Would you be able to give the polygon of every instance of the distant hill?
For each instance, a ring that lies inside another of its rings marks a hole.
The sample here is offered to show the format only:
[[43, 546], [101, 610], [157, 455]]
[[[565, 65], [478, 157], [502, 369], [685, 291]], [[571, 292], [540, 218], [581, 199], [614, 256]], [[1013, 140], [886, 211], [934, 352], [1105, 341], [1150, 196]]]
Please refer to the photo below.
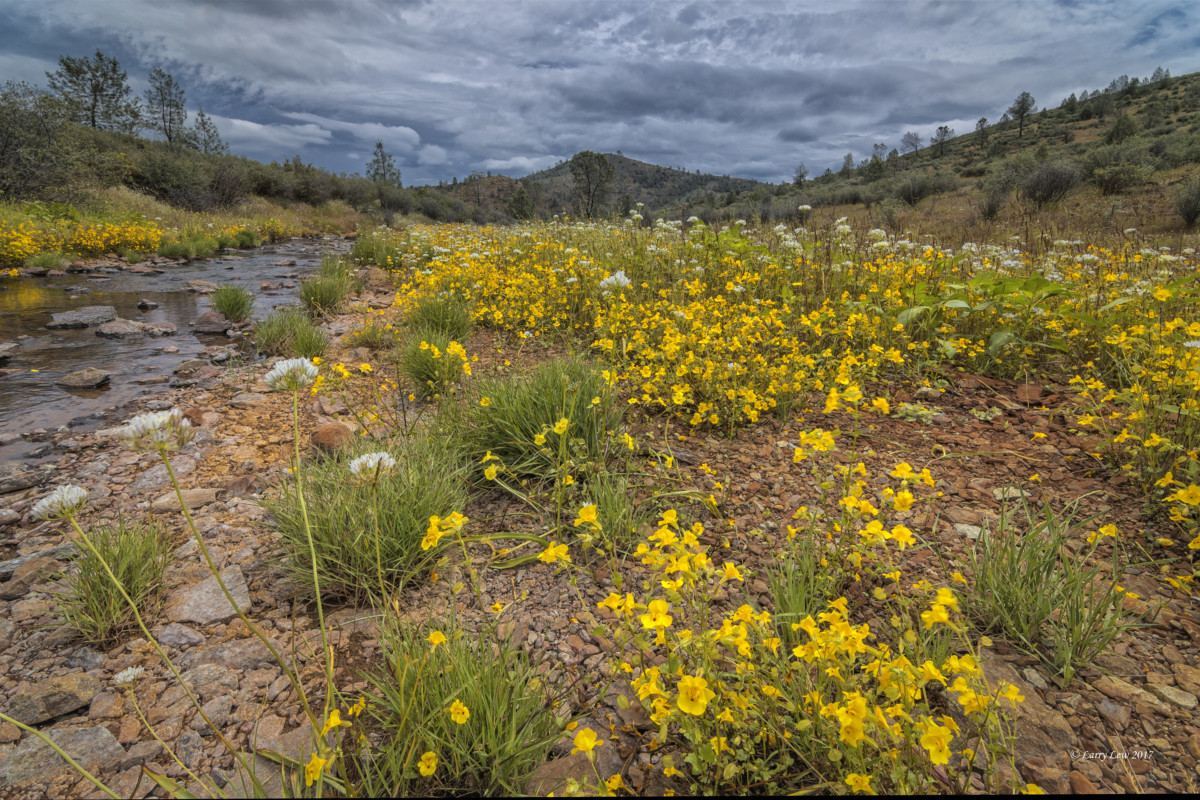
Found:
[[[604, 213], [623, 213], [641, 203], [649, 213], [711, 202], [713, 198], [740, 195], [768, 185], [754, 180], [694, 172], [647, 163], [618, 154], [604, 154], [614, 170], [614, 181], [604, 206]], [[504, 176], [475, 173], [464, 181], [441, 185], [436, 188], [457, 200], [499, 213], [509, 213], [513, 197], [522, 185], [531, 197], [536, 217], [575, 214], [574, 184], [568, 161], [563, 161], [551, 168], [530, 174], [518, 180]]]

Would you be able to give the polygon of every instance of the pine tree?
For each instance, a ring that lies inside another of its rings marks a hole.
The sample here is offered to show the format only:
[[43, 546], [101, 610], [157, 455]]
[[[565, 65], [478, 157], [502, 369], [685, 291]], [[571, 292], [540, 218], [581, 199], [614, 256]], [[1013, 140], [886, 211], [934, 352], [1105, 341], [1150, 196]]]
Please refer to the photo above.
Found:
[[75, 121], [93, 128], [133, 133], [140, 127], [140, 109], [136, 99], [129, 100], [130, 91], [126, 73], [115, 58], [109, 58], [97, 49], [94, 58], [62, 56], [58, 59], [59, 69], [52, 73], [46, 72], [49, 87], [65, 105], [69, 114]]
[[172, 145], [188, 143], [188, 132], [185, 126], [187, 118], [184, 91], [171, 75], [160, 68], [154, 68], [149, 77], [150, 87], [145, 94], [149, 126], [163, 135], [167, 142]]

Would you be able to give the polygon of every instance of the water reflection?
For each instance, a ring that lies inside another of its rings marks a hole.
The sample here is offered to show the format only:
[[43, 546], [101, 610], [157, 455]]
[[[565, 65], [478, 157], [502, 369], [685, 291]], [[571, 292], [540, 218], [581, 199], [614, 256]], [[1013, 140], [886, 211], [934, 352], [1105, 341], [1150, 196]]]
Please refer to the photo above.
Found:
[[[164, 274], [141, 275], [122, 272], [107, 274], [72, 274], [48, 278], [7, 279], [0, 293], [0, 343], [14, 341], [20, 345], [0, 367], [0, 434], [22, 434], [41, 427], [51, 431], [73, 419], [98, 413], [164, 387], [139, 385], [134, 380], [169, 375], [178, 362], [196, 355], [208, 345], [228, 343], [227, 337], [192, 334], [189, 324], [210, 307], [208, 297], [183, 291], [189, 280], [242, 284], [255, 295], [254, 317], [261, 318], [277, 304], [295, 302], [300, 277], [319, 266], [321, 252], [342, 248], [341, 242], [293, 243], [165, 268]], [[51, 314], [92, 305], [113, 306], [118, 317], [141, 322], [170, 322], [179, 329], [176, 335], [156, 338], [136, 336], [121, 340], [98, 337], [95, 328], [72, 330], [46, 330]], [[55, 384], [64, 374], [92, 365], [111, 373], [110, 385], [98, 390], [70, 390]], [[0, 461], [28, 456], [43, 444], [19, 440], [0, 448]], [[260, 290], [260, 282], [292, 284], [291, 288]], [[138, 310], [137, 305], [143, 299], [159, 305], [154, 310]], [[296, 266], [278, 266], [272, 262], [295, 259]], [[162, 353], [166, 347], [178, 348], [178, 353]]]

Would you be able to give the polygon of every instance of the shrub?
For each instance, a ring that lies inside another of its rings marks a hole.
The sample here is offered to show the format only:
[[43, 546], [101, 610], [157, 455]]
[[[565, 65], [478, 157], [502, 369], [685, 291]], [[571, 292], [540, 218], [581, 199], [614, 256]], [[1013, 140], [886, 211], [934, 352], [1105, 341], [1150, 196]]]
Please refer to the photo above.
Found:
[[[95, 644], [113, 644], [136, 626], [134, 614], [96, 556], [89, 548], [81, 547], [81, 554], [75, 562], [76, 570], [63, 575], [58, 582], [62, 592], [58, 601], [67, 625], [77, 630], [88, 641]], [[104, 526], [92, 529], [88, 534], [93, 544], [144, 616], [153, 612], [157, 606], [171, 547], [154, 525], [129, 525], [119, 519], [115, 526]]]
[[1200, 217], [1200, 179], [1180, 189], [1175, 196], [1175, 207], [1186, 227], [1192, 228]]
[[255, 326], [253, 338], [256, 347], [262, 354], [280, 356], [294, 356], [309, 358], [323, 355], [328, 345], [328, 340], [324, 332], [302, 311], [298, 308], [287, 306], [275, 310]]
[[465, 349], [458, 343], [440, 331], [431, 329], [417, 329], [411, 334], [412, 338], [399, 359], [401, 370], [412, 382], [417, 392], [426, 397], [437, 397], [443, 395], [460, 380], [464, 373], [469, 374], [470, 368]]
[[411, 329], [437, 331], [454, 340], [461, 341], [465, 339], [473, 327], [473, 318], [466, 300], [455, 294], [442, 294], [421, 297], [409, 311], [406, 317], [406, 322]]
[[567, 419], [568, 455], [572, 460], [581, 461], [584, 474], [595, 471], [603, 461], [607, 439], [618, 427], [621, 414], [601, 374], [582, 357], [554, 359], [541, 365], [525, 378], [509, 377], [483, 382], [478, 392], [488, 402], [470, 405], [466, 421], [470, 428], [462, 435], [476, 463], [489, 451], [501, 460], [508, 471], [520, 477], [539, 477], [554, 473], [559, 467], [559, 455], [546, 444], [538, 444], [538, 438], [554, 445], [553, 427], [563, 419]]
[[[378, 752], [360, 763], [364, 772], [362, 778], [366, 796], [517, 796], [525, 793], [525, 779], [545, 761], [565, 722], [554, 717], [555, 704], [537, 688], [542, 684], [525, 652], [505, 642], [499, 644], [450, 630], [447, 641], [431, 648], [432, 629], [390, 625], [381, 637], [388, 669], [367, 675], [376, 692], [370, 707], [373, 720], [385, 733]], [[424, 753], [437, 754], [437, 768], [426, 778], [416, 768]], [[457, 702], [470, 713], [461, 725], [448, 712]]]
[[[379, 573], [390, 590], [398, 590], [415, 574], [428, 565], [438, 550], [420, 548], [432, 516], [445, 516], [463, 507], [466, 501], [465, 469], [446, 436], [416, 435], [394, 451], [395, 466], [377, 476], [352, 476], [343, 459], [332, 459], [306, 466], [299, 479], [303, 481], [321, 591], [324, 597], [357, 599], [378, 585]], [[278, 495], [264, 503], [282, 534], [288, 572], [301, 585], [313, 589], [313, 565], [295, 481], [283, 485]], [[346, 455], [348, 459], [379, 448], [377, 444], [359, 441]]]
[[224, 284], [211, 294], [212, 307], [230, 321], [234, 323], [239, 323], [249, 318], [254, 306], [254, 294], [243, 287], [232, 284]]
[[326, 316], [338, 313], [343, 307], [350, 294], [361, 289], [361, 283], [353, 276], [351, 266], [336, 257], [327, 255], [323, 257], [321, 267], [314, 276], [303, 281], [300, 288], [299, 297], [304, 307], [314, 316]]
[[351, 347], [365, 347], [374, 352], [390, 350], [398, 344], [397, 333], [390, 325], [380, 325], [369, 322], [362, 328], [353, 332], [346, 337], [347, 344]]
[[1074, 164], [1063, 162], [1040, 164], [1021, 180], [1021, 193], [1040, 209], [1065, 197], [1079, 182], [1079, 170]]

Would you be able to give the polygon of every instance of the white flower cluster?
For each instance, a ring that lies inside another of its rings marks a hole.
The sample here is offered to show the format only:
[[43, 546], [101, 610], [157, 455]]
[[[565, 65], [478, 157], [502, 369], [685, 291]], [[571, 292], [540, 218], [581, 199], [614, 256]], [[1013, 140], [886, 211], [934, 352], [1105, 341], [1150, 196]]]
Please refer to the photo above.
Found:
[[38, 519], [45, 520], [63, 519], [76, 514], [82, 509], [86, 502], [88, 494], [86, 490], [76, 485], [65, 485], [57, 488], [47, 496], [36, 503], [32, 510], [33, 516]]
[[118, 686], [124, 686], [134, 682], [144, 674], [144, 668], [140, 666], [131, 666], [116, 674], [113, 679], [114, 684]]
[[618, 270], [617, 272], [599, 282], [599, 287], [606, 292], [616, 288], [622, 288], [630, 286], [632, 282], [626, 275], [623, 270]]
[[350, 462], [349, 469], [352, 474], [357, 475], [364, 472], [371, 473], [392, 469], [396, 463], [395, 458], [386, 452], [374, 452], [357, 457]]
[[264, 379], [265, 384], [272, 390], [295, 391], [310, 386], [316, 379], [318, 375], [317, 367], [307, 358], [296, 358], [282, 361], [276, 364], [267, 374]]
[[195, 434], [190, 421], [186, 419], [180, 409], [176, 408], [168, 411], [150, 412], [136, 416], [127, 423], [122, 432], [126, 444], [133, 449], [146, 451], [179, 449], [189, 443]]

